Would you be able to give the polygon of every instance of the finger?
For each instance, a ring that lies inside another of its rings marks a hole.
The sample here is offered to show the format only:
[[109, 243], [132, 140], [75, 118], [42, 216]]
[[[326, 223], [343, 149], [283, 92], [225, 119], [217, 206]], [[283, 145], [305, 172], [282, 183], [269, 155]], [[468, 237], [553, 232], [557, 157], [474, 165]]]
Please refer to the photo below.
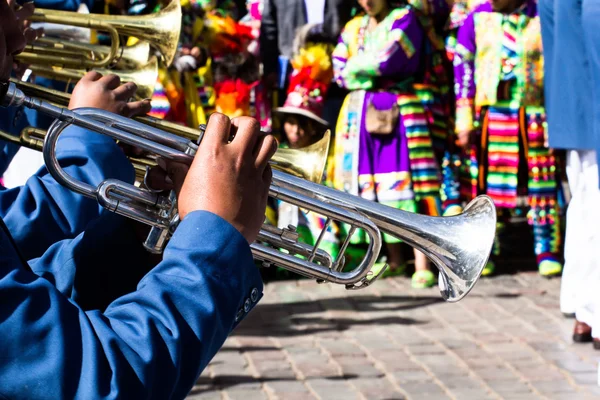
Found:
[[229, 140], [231, 128], [231, 120], [226, 115], [218, 113], [213, 113], [210, 117], [206, 127], [205, 133], [202, 140], [202, 144], [206, 143], [209, 146], [219, 146], [227, 144]]
[[32, 16], [34, 12], [35, 8], [35, 7], [33, 2], [29, 2], [22, 5], [22, 6], [15, 10], [15, 14], [19, 21], [25, 20]]
[[103, 76], [103, 75], [95, 71], [89, 71], [80, 79], [80, 83], [82, 81], [87, 81], [94, 82], [100, 80]]
[[189, 169], [188, 165], [171, 161], [166, 161], [166, 171], [167, 175], [173, 183], [173, 187], [178, 197], [180, 193]]
[[106, 88], [110, 90], [114, 90], [120, 86], [121, 85], [121, 81], [119, 76], [114, 74], [109, 74], [99, 79], [99, 82], [105, 85]]
[[133, 82], [128, 82], [119, 86], [113, 90], [113, 94], [114, 94], [116, 99], [120, 101], [126, 101], [134, 96], [137, 89], [137, 85]]
[[23, 51], [26, 44], [25, 38], [21, 30], [20, 25], [15, 14], [6, 1], [1, 0], [0, 12], [3, 34], [4, 34], [5, 52], [1, 55], [16, 55]]
[[141, 116], [146, 114], [151, 111], [151, 102], [149, 99], [145, 99], [145, 100], [128, 103], [126, 104], [126, 108], [124, 112], [124, 115], [129, 118], [137, 116]]
[[267, 164], [262, 174], [263, 183], [264, 183], [266, 190], [266, 196], [268, 196], [268, 188], [271, 186], [273, 173], [270, 164]]
[[236, 129], [236, 133], [231, 143], [234, 146], [242, 150], [245, 156], [250, 156], [254, 153], [254, 148], [259, 138], [260, 132], [260, 125], [256, 119], [248, 117], [239, 117], [234, 119], [231, 123]]
[[258, 149], [255, 161], [255, 165], [261, 174], [268, 164], [269, 161], [273, 156], [277, 150], [278, 146], [277, 142], [272, 135], [265, 135], [259, 139], [258, 143], [260, 147]]
[[145, 181], [148, 188], [154, 190], [174, 190], [174, 185], [172, 180], [169, 176], [166, 171], [158, 166], [154, 166], [149, 170]]

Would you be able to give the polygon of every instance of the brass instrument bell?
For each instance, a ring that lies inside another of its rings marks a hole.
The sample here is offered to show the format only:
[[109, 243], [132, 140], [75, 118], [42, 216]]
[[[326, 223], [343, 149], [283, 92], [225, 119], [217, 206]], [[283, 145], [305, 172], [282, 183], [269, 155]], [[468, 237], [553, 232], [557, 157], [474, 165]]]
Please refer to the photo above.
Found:
[[161, 53], [166, 65], [170, 66], [174, 59], [177, 49], [180, 35], [182, 14], [179, 0], [172, 0], [165, 8], [157, 13], [139, 16], [106, 15], [100, 14], [86, 14], [56, 10], [36, 9], [29, 19], [32, 22], [42, 22], [88, 28], [104, 32], [110, 36], [111, 44], [103, 56], [96, 59], [81, 56], [81, 50], [74, 49], [75, 45], [62, 46], [59, 41], [45, 40], [37, 41], [26, 47], [24, 51], [15, 57], [16, 61], [32, 65], [39, 64], [79, 69], [88, 69], [107, 68], [118, 60], [120, 56], [120, 35], [131, 36], [147, 42]]

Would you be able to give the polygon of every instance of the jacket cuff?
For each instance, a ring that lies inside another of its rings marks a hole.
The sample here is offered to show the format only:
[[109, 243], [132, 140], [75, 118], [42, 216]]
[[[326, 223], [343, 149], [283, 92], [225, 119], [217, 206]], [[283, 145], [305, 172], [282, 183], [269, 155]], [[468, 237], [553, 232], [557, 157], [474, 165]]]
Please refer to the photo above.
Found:
[[205, 248], [210, 245], [212, 256], [219, 262], [207, 262], [197, 266], [202, 267], [204, 274], [211, 274], [214, 278], [228, 281], [228, 286], [232, 290], [243, 293], [238, 302], [233, 330], [256, 305], [263, 295], [263, 282], [258, 268], [255, 264], [249, 244], [242, 234], [227, 221], [213, 213], [206, 211], [195, 211], [190, 213], [180, 222], [166, 248], [165, 257], [169, 256], [169, 249], [174, 249], [192, 252], [200, 247]]

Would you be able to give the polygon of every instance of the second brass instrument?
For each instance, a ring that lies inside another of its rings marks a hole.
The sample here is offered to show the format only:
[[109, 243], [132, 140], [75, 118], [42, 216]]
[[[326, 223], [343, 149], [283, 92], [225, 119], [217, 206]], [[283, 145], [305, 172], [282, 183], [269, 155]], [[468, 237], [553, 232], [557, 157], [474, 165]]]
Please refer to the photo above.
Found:
[[92, 69], [107, 68], [119, 60], [121, 47], [120, 36], [131, 36], [149, 42], [151, 46], [159, 51], [163, 58], [166, 65], [170, 66], [174, 59], [177, 49], [181, 27], [182, 12], [179, 0], [172, 0], [165, 8], [157, 13], [139, 16], [106, 15], [102, 14], [88, 14], [39, 8], [35, 10], [33, 16], [28, 19], [32, 22], [41, 22], [93, 29], [107, 33], [110, 38], [110, 45], [107, 51], [99, 57], [90, 57], [88, 52], [81, 50], [70, 44], [64, 44], [62, 40], [43, 38], [26, 47], [24, 51], [15, 57], [16, 61], [31, 65], [46, 65], [58, 67], [81, 69]]
[[[136, 99], [146, 99], [152, 97], [158, 77], [158, 62], [156, 57], [152, 57], [148, 63], [141, 67], [130, 70], [119, 70], [95, 69], [93, 70], [103, 75], [112, 74], [118, 75], [122, 83], [133, 82], [137, 84]], [[82, 70], [68, 69], [42, 65], [30, 65], [29, 68], [35, 75], [69, 83], [75, 83], [83, 77], [88, 71]]]

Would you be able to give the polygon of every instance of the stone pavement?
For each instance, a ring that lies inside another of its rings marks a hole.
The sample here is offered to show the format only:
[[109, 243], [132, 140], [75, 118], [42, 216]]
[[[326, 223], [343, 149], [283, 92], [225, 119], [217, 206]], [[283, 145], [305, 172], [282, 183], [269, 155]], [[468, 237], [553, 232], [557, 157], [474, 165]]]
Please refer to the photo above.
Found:
[[361, 291], [347, 291], [336, 285], [321, 285], [309, 280], [277, 282], [266, 285], [264, 298], [235, 331], [204, 372], [188, 399], [290, 399], [522, 399], [600, 399], [600, 389], [597, 385], [599, 351], [594, 351], [591, 344], [572, 344], [570, 337], [574, 320], [565, 319], [558, 309], [559, 279], [542, 279], [533, 271], [480, 280], [470, 294], [459, 303], [444, 303], [436, 289], [412, 290], [409, 278], [387, 278]]

